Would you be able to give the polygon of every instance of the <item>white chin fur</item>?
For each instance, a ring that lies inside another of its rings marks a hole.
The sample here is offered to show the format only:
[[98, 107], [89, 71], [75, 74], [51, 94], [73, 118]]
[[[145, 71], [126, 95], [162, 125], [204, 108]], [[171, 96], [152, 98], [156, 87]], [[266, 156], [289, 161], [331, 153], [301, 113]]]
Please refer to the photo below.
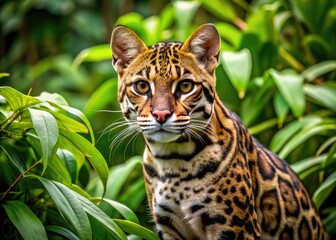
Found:
[[157, 131], [157, 132], [146, 135], [147, 136], [144, 136], [152, 141], [160, 143], [167, 143], [175, 141], [182, 135], [180, 134], [167, 132], [161, 131]]

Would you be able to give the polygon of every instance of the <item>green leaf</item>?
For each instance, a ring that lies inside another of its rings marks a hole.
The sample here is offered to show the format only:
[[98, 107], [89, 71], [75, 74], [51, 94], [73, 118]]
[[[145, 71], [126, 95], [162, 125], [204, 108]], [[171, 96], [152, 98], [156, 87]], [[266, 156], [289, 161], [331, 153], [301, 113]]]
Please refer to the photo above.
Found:
[[0, 96], [3, 96], [6, 100], [10, 107], [14, 112], [19, 111], [21, 111], [25, 108], [41, 103], [41, 101], [34, 97], [29, 96], [25, 95], [10, 87], [0, 87]]
[[278, 118], [278, 123], [281, 127], [284, 122], [287, 116], [289, 111], [289, 107], [287, 103], [281, 94], [277, 93], [276, 93], [274, 97], [274, 109], [276, 114]]
[[336, 69], [336, 61], [334, 60], [331, 60], [327, 61], [321, 62], [315, 65], [308, 68], [300, 74], [304, 77], [303, 78], [310, 82], [323, 75], [326, 73], [327, 73]]
[[172, 3], [175, 10], [175, 15], [177, 16], [176, 20], [177, 24], [177, 39], [180, 40], [184, 40], [188, 37], [189, 33], [185, 30], [190, 28], [191, 21], [194, 16], [200, 5], [200, 3], [196, 1], [173, 1]]
[[42, 154], [43, 164], [44, 167], [43, 172], [47, 168], [48, 162], [52, 155], [54, 151], [55, 146], [57, 142], [58, 136], [58, 128], [57, 123], [54, 117], [49, 113], [45, 111], [36, 109], [29, 108], [29, 110], [34, 127], [38, 136], [40, 140], [42, 150]]
[[240, 98], [243, 98], [245, 94], [249, 81], [251, 75], [252, 65], [252, 61], [250, 52], [248, 49], [244, 49], [239, 52], [230, 52], [228, 51], [221, 54], [222, 64], [231, 82], [237, 91]]
[[92, 127], [89, 121], [85, 115], [84, 114], [84, 113], [77, 109], [72, 107], [65, 106], [61, 106], [61, 108], [79, 118], [84, 122], [89, 131], [89, 132], [91, 139], [92, 144], [95, 144], [95, 139]]
[[308, 84], [304, 86], [304, 92], [319, 104], [323, 106], [327, 107], [336, 112], [336, 85], [323, 85], [325, 86], [309, 85]]
[[120, 203], [110, 199], [104, 198], [94, 198], [94, 200], [98, 201], [102, 201], [108, 204], [118, 211], [124, 218], [135, 223], [139, 224], [139, 221], [137, 217], [131, 209], [124, 205]]
[[38, 240], [47, 240], [48, 238], [46, 232], [42, 223], [36, 215], [30, 210], [26, 204], [20, 201], [17, 201], [9, 201], [5, 204], [2, 205], [4, 208], [9, 218], [14, 225], [18, 230], [24, 239], [31, 240], [35, 239]]
[[45, 228], [47, 231], [56, 233], [70, 240], [79, 240], [81, 239], [77, 237], [73, 232], [66, 228], [59, 226], [46, 226]]
[[[228, 0], [215, 0], [209, 1], [205, 0], [201, 0], [202, 5], [207, 9], [213, 14], [219, 17], [224, 20], [228, 20], [232, 22], [236, 21], [237, 15], [233, 6]], [[181, 19], [183, 19], [183, 15], [179, 15]]]
[[313, 157], [301, 160], [293, 164], [291, 164], [291, 168], [297, 173], [300, 179], [304, 179], [314, 172], [315, 172], [322, 168], [322, 164], [325, 160], [326, 158], [326, 154], [324, 154], [318, 157]]
[[87, 216], [81, 203], [78, 199], [76, 194], [73, 191], [62, 184], [54, 181], [51, 181], [41, 177], [36, 177], [45, 187], [48, 191], [50, 195], [55, 203], [61, 215], [71, 228], [77, 235], [81, 239], [92, 239], [91, 225]]
[[117, 92], [117, 86], [118, 80], [116, 79], [111, 79], [107, 81], [106, 81], [97, 88], [93, 93], [87, 103], [83, 111], [87, 117], [88, 115], [89, 119], [95, 112], [95, 111], [105, 109], [108, 104], [110, 104], [114, 99], [116, 103], [117, 102], [116, 95], [110, 93], [113, 92]]
[[299, 117], [304, 113], [305, 107], [305, 99], [303, 89], [303, 79], [301, 76], [291, 72], [285, 72], [280, 73], [273, 69], [272, 68], [269, 72], [277, 86], [281, 94], [284, 98], [292, 110], [293, 114], [297, 117]]
[[75, 193], [77, 197], [83, 206], [85, 210], [88, 214], [94, 218], [103, 226], [117, 239], [127, 240], [127, 238], [123, 231], [119, 228], [119, 226], [110, 218], [100, 209], [90, 201], [81, 195], [77, 193]]
[[313, 200], [316, 205], [317, 208], [320, 208], [321, 206], [331, 193], [335, 188], [336, 186], [336, 172], [333, 172], [320, 186], [315, 192], [313, 196]]
[[77, 55], [73, 63], [74, 68], [75, 67], [78, 67], [81, 63], [86, 62], [98, 62], [106, 60], [110, 60], [112, 57], [112, 55], [110, 47], [108, 44], [102, 44], [104, 45], [99, 45], [84, 49]]
[[115, 219], [114, 220], [119, 226], [122, 229], [126, 232], [136, 235], [142, 238], [142, 239], [151, 240], [159, 240], [159, 237], [153, 232], [148, 229], [141, 226], [137, 224], [127, 220]]
[[331, 123], [327, 124], [329, 123], [322, 124], [308, 128], [303, 129], [294, 136], [286, 143], [281, 151], [280, 150], [279, 157], [284, 158], [299, 145], [301, 144], [311, 137], [320, 133], [333, 130], [334, 132], [336, 129], [336, 122], [332, 123], [331, 121]]
[[[103, 184], [104, 188], [106, 190], [106, 186], [108, 178], [109, 172], [108, 167], [105, 160], [101, 154], [95, 147], [95, 146], [88, 141], [88, 140], [81, 136], [75, 133], [73, 133], [60, 129], [60, 134], [65, 138], [71, 142], [74, 146], [80, 150], [83, 154], [90, 162], [94, 168], [96, 170], [99, 177]], [[105, 190], [104, 191], [105, 194]]]
[[8, 144], [3, 141], [1, 141], [0, 144], [0, 149], [2, 149], [7, 156], [8, 158], [18, 170], [22, 173], [26, 170], [26, 167], [22, 158], [22, 157], [17, 150], [17, 149], [12, 146]]
[[0, 72], [0, 79], [6, 77], [11, 76], [9, 75], [11, 74], [7, 73]]
[[280, 151], [280, 150], [298, 131], [304, 127], [309, 128], [318, 124], [322, 122], [322, 118], [318, 116], [308, 116], [301, 119], [297, 120], [291, 123], [284, 128], [277, 132], [273, 137], [270, 144], [270, 150], [276, 153]]
[[69, 151], [65, 149], [58, 149], [57, 152], [57, 154], [61, 160], [62, 160], [68, 171], [71, 177], [72, 182], [75, 183], [77, 182], [78, 172], [78, 167], [76, 159], [73, 154]]

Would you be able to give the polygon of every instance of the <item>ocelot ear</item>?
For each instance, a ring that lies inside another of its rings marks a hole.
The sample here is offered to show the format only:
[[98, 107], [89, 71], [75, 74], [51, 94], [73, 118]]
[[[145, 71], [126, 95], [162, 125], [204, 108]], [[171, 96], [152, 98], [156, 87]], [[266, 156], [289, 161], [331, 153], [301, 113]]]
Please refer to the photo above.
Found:
[[112, 33], [110, 46], [113, 54], [112, 63], [114, 67], [119, 74], [122, 74], [124, 70], [139, 54], [148, 49], [144, 42], [131, 30], [128, 28], [123, 26], [119, 26], [114, 29]]
[[209, 72], [212, 73], [217, 66], [220, 47], [220, 36], [216, 28], [213, 24], [204, 24], [197, 28], [194, 33], [190, 36], [182, 46], [182, 50], [194, 54], [199, 63], [204, 65], [205, 69]]

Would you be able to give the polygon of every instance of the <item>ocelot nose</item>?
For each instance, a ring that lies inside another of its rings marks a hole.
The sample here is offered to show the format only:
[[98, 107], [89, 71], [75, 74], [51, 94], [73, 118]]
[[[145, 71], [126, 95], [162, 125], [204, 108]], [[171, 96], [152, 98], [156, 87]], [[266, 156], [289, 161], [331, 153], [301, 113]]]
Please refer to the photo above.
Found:
[[162, 124], [167, 121], [167, 120], [171, 114], [172, 113], [168, 110], [154, 110], [152, 113], [152, 114], [156, 119], [158, 123]]

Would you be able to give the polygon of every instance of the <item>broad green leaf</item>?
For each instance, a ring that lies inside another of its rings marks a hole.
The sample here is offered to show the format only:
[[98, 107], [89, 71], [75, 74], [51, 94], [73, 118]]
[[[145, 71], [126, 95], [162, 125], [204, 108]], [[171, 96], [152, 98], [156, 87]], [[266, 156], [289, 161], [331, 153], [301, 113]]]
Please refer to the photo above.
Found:
[[23, 239], [30, 240], [47, 240], [48, 238], [44, 227], [42, 223], [38, 217], [32, 212], [26, 204], [20, 201], [12, 200], [14, 201], [9, 201], [2, 205], [4, 208], [10, 220], [20, 233]]
[[64, 113], [62, 113], [54, 111], [46, 110], [54, 116], [57, 121], [57, 123], [60, 129], [61, 128], [74, 132], [81, 133], [88, 133], [88, 129], [85, 125], [80, 122], [73, 119], [69, 117]]
[[64, 227], [58, 226], [46, 226], [45, 228], [47, 231], [56, 233], [66, 238], [66, 239], [73, 240], [80, 240], [73, 232], [68, 229]]
[[118, 196], [123, 185], [124, 185], [131, 173], [137, 165], [142, 164], [142, 158], [140, 157], [134, 157], [122, 164], [112, 167], [109, 174], [109, 179], [107, 184], [107, 188], [108, 190], [105, 197], [109, 199], [117, 199]]
[[93, 198], [90, 200], [94, 201], [93, 200], [100, 202], [98, 201], [102, 201], [108, 204], [118, 211], [124, 218], [135, 223], [139, 224], [139, 221], [137, 217], [133, 211], [131, 209], [124, 205], [116, 201], [110, 199], [104, 198]]
[[136, 235], [142, 238], [142, 239], [151, 240], [159, 240], [159, 237], [153, 232], [137, 224], [127, 220], [115, 219], [114, 220], [119, 226], [122, 229], [126, 232]]
[[313, 196], [313, 200], [316, 205], [317, 208], [320, 208], [321, 206], [331, 193], [335, 188], [336, 186], [336, 172], [333, 172], [319, 187], [315, 192]]
[[305, 108], [305, 99], [303, 89], [303, 78], [299, 75], [292, 73], [288, 72], [284, 72], [280, 73], [273, 69], [272, 68], [269, 72], [276, 84], [281, 94], [284, 98], [290, 107], [293, 113], [296, 117], [300, 117], [304, 112]]
[[305, 79], [310, 82], [314, 80], [318, 77], [322, 76], [323, 74], [327, 73], [336, 69], [336, 61], [334, 60], [331, 60], [327, 61], [321, 62], [313, 66], [308, 68], [300, 74], [303, 76], [304, 80]]
[[0, 87], [0, 96], [3, 96], [6, 100], [12, 110], [12, 111], [16, 112], [17, 111], [21, 111], [25, 108], [41, 103], [41, 101], [34, 97], [29, 96], [25, 95], [10, 87]]
[[143, 204], [145, 199], [146, 199], [146, 192], [145, 187], [144, 180], [143, 176], [140, 176], [137, 181], [132, 182], [132, 185], [128, 186], [121, 196], [118, 197], [118, 201], [122, 202], [124, 204], [134, 211], [136, 211]]
[[304, 118], [303, 119], [297, 120], [291, 123], [284, 128], [277, 132], [273, 137], [270, 144], [270, 150], [276, 153], [278, 153], [283, 146], [301, 129], [305, 126], [307, 128], [309, 128], [318, 124], [323, 120], [321, 117], [317, 116], [308, 116]]
[[321, 132], [330, 131], [335, 131], [336, 129], [336, 122], [333, 123], [316, 125], [310, 128], [305, 128], [303, 129], [291, 138], [284, 146], [278, 155], [282, 158], [284, 158], [299, 145], [301, 144], [312, 136], [320, 134]]
[[[226, 42], [230, 43], [230, 45], [236, 48], [238, 48], [242, 38], [242, 32], [240, 31], [235, 27], [230, 24], [223, 22], [217, 22], [219, 23], [215, 23], [216, 27], [218, 30], [220, 34], [220, 35], [225, 41]], [[223, 45], [224, 42], [220, 43]]]
[[71, 228], [77, 235], [81, 239], [92, 239], [91, 226], [88, 217], [85, 212], [80, 200], [78, 199], [76, 194], [73, 191], [62, 184], [57, 182], [48, 180], [44, 178], [38, 177], [36, 178], [42, 183], [49, 193], [56, 205], [61, 215]]
[[76, 146], [90, 162], [91, 164], [97, 172], [98, 175], [103, 184], [105, 190], [108, 178], [109, 172], [107, 164], [105, 160], [101, 154], [95, 147], [95, 146], [88, 141], [88, 140], [81, 136], [75, 133], [73, 133], [60, 129], [60, 134], [72, 143], [72, 145]]
[[103, 226], [113, 235], [115, 240], [116, 239], [127, 240], [127, 238], [125, 234], [113, 220], [94, 204], [90, 201], [81, 195], [77, 193], [75, 193], [77, 197], [83, 206], [85, 211], [91, 216], [94, 218]]
[[54, 117], [49, 113], [45, 111], [36, 109], [29, 108], [29, 110], [34, 127], [37, 134], [40, 140], [42, 151], [42, 155], [44, 170], [47, 168], [48, 162], [50, 158], [51, 158], [54, 151], [55, 146], [57, 142], [58, 136], [58, 128], [57, 123]]
[[[209, 1], [205, 0], [201, 0], [202, 5], [207, 9], [213, 14], [221, 18], [221, 19], [228, 20], [232, 22], [236, 21], [237, 19], [237, 14], [234, 9], [232, 4], [227, 0], [215, 0]], [[183, 19], [183, 12], [181, 16], [179, 17]]]
[[323, 162], [326, 158], [326, 154], [324, 154], [318, 157], [313, 157], [301, 160], [293, 164], [291, 164], [291, 168], [299, 175], [300, 179], [304, 179], [311, 174], [316, 171], [322, 168], [322, 164]]
[[279, 126], [282, 126], [287, 116], [289, 111], [289, 107], [287, 103], [281, 94], [277, 93], [276, 93], [274, 97], [274, 109], [278, 119], [278, 122]]
[[176, 20], [177, 24], [177, 38], [178, 40], [182, 40], [184, 41], [188, 36], [189, 32], [185, 30], [190, 28], [191, 21], [194, 16], [200, 5], [200, 3], [196, 1], [173, 1], [172, 3], [175, 11], [175, 15], [177, 16]]
[[75, 183], [77, 182], [78, 172], [78, 167], [77, 162], [73, 154], [69, 151], [65, 149], [58, 149], [57, 152], [57, 154], [61, 160], [62, 160], [68, 171], [71, 177], [72, 182]]
[[100, 110], [105, 109], [108, 104], [112, 103], [113, 100], [118, 100], [116, 99], [116, 95], [110, 93], [113, 92], [117, 92], [117, 86], [118, 80], [116, 79], [110, 79], [99, 86], [93, 93], [89, 99], [83, 111], [85, 115], [89, 117], [90, 118], [95, 112], [96, 111]]
[[95, 139], [94, 135], [93, 130], [89, 121], [85, 115], [79, 110], [75, 108], [66, 106], [61, 106], [61, 108], [77, 117], [81, 119], [85, 124], [89, 131], [89, 132], [91, 139], [92, 144], [95, 144]]
[[71, 176], [67, 168], [63, 162], [59, 157], [58, 155], [54, 154], [53, 155], [48, 164], [48, 166], [45, 171], [43, 176], [48, 179], [56, 181], [61, 183], [69, 187], [70, 185], [71, 187], [72, 181]]
[[336, 112], [336, 85], [322, 85], [324, 86], [310, 85], [306, 84], [305, 86], [304, 84], [304, 92], [320, 105], [327, 107]]
[[230, 52], [228, 51], [221, 54], [222, 64], [231, 82], [237, 91], [240, 98], [244, 98], [251, 74], [252, 66], [252, 62], [251, 55], [248, 49], [244, 49], [239, 52]]
[[57, 93], [42, 92], [37, 98], [44, 102], [50, 102], [59, 105], [66, 106], [70, 105], [68, 103], [63, 96]]
[[112, 57], [112, 55], [110, 47], [108, 44], [102, 44], [104, 45], [99, 45], [84, 49], [77, 55], [73, 63], [74, 68], [75, 67], [78, 67], [81, 63], [86, 62], [98, 62], [106, 60], [110, 60]]

